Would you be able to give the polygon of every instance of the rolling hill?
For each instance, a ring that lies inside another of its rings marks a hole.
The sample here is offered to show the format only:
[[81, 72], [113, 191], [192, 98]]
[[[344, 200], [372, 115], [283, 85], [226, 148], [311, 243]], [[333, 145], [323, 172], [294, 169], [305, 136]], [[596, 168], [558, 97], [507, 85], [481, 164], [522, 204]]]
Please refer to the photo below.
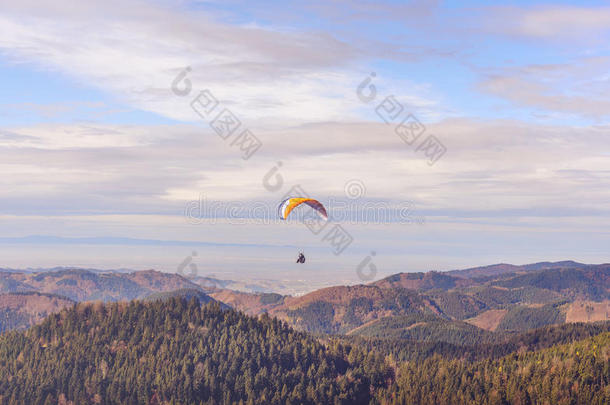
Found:
[[[378, 330], [413, 331], [410, 337], [315, 337], [292, 329], [283, 322], [264, 314], [256, 318], [231, 310], [223, 310], [217, 302], [204, 305], [194, 296], [190, 300], [161, 293], [159, 299], [126, 302], [77, 304], [51, 315], [40, 324], [25, 331], [14, 331], [0, 335], [0, 402], [13, 404], [92, 403], [114, 404], [231, 403], [272, 404], [398, 404], [409, 403], [486, 404], [513, 403], [604, 404], [610, 392], [610, 322], [595, 324], [565, 324], [514, 335], [505, 334], [503, 341], [493, 342], [491, 334], [459, 321], [449, 321], [436, 315], [403, 315], [377, 320], [362, 328], [377, 333], [376, 326], [383, 326]], [[464, 333], [463, 345], [444, 340], [448, 330], [446, 323]], [[481, 341], [470, 344], [471, 337]]]
[[105, 301], [128, 300], [142, 298], [152, 293], [169, 291], [186, 288], [201, 289], [197, 285], [177, 274], [166, 273], [152, 270], [123, 273], [116, 272], [104, 273], [81, 269], [63, 269], [56, 271], [25, 273], [0, 272], [0, 292], [21, 292], [32, 291], [60, 295], [76, 301], [87, 301], [98, 300]]
[[[191, 281], [179, 275], [154, 271], [124, 272], [105, 272], [62, 268], [55, 271], [39, 272], [0, 272], [0, 292], [36, 292], [61, 295], [73, 301], [110, 301], [138, 299], [157, 294], [170, 296], [173, 290], [190, 290], [202, 300], [207, 300], [201, 294], [207, 292], [210, 297], [251, 315], [266, 313], [279, 317], [298, 329], [309, 332], [344, 334], [382, 318], [412, 315], [434, 315], [449, 321], [464, 321], [487, 330], [520, 331], [555, 323], [603, 320], [608, 319], [608, 305], [610, 301], [610, 265], [589, 265], [569, 261], [557, 262], [543, 262], [520, 266], [502, 264], [451, 272], [399, 273], [365, 285], [339, 286], [320, 289], [298, 297], [269, 293], [251, 293], [224, 288], [217, 283], [213, 287], [205, 276]], [[6, 319], [16, 318], [5, 325], [23, 325], [22, 315], [12, 312], [4, 314]], [[582, 307], [574, 306], [579, 301]]]
[[381, 402], [385, 398], [391, 398], [390, 404], [468, 404], [580, 404], [584, 405], [599, 404], [606, 404], [610, 395], [610, 375], [608, 368], [610, 357], [610, 333], [606, 332], [589, 338], [540, 350], [512, 354], [502, 358], [482, 360], [472, 363], [458, 359], [448, 360], [437, 355], [418, 362], [404, 362], [398, 367], [396, 382], [387, 390], [380, 390], [376, 396]]
[[345, 333], [366, 323], [380, 318], [397, 315], [431, 313], [435, 313], [436, 309], [429, 299], [413, 290], [401, 288], [384, 288], [374, 285], [356, 285], [325, 288], [300, 297], [285, 297], [282, 304], [269, 310], [269, 314], [280, 318], [299, 329], [310, 332], [323, 333]]
[[[345, 334], [383, 318], [410, 315], [435, 315], [445, 320], [464, 321], [491, 331], [523, 331], [547, 325], [563, 323], [569, 321], [607, 320], [607, 304], [610, 297], [610, 265], [584, 265], [577, 263], [574, 268], [560, 266], [570, 266], [573, 262], [565, 261], [557, 263], [544, 262], [523, 266], [523, 272], [515, 273], [514, 268], [507, 265], [496, 265], [492, 273], [502, 268], [498, 275], [481, 276], [479, 271], [475, 277], [464, 278], [448, 273], [401, 273], [364, 285], [330, 287], [297, 297], [277, 295], [264, 301], [261, 294], [236, 293], [225, 290], [212, 294], [215, 298], [251, 314], [267, 312], [284, 320], [298, 329], [310, 332]], [[588, 319], [578, 315], [577, 309], [572, 305], [575, 301], [591, 302]], [[575, 315], [567, 317], [568, 312]]]
[[155, 271], [121, 272], [102, 272], [83, 269], [70, 269], [62, 268], [54, 271], [33, 272], [29, 271], [8, 271], [0, 272], [0, 332], [13, 329], [24, 329], [42, 320], [48, 315], [76, 302], [89, 301], [116, 301], [143, 298], [157, 294], [167, 294], [171, 296], [176, 291], [190, 291], [203, 301], [213, 300], [204, 294], [200, 287], [179, 275]]
[[0, 294], [0, 333], [8, 330], [17, 329], [25, 329], [41, 321], [52, 313], [58, 312], [62, 309], [73, 305], [75, 302], [67, 298], [58, 295], [34, 292], [20, 292], [12, 293]]
[[463, 278], [473, 278], [490, 276], [495, 277], [505, 274], [516, 273], [521, 273], [529, 271], [534, 271], [555, 268], [581, 268], [588, 265], [569, 260], [564, 261], [554, 262], [541, 262], [523, 265], [516, 265], [503, 263], [471, 268], [460, 270], [456, 270], [446, 271], [447, 274]]
[[324, 345], [306, 334], [294, 331], [278, 320], [265, 316], [257, 319], [232, 310], [223, 311], [217, 303], [203, 306], [195, 297], [189, 301], [175, 297], [166, 300], [105, 304], [80, 304], [49, 317], [41, 324], [23, 333], [14, 332], [0, 336], [0, 402], [15, 404], [75, 403], [132, 404], [197, 404], [240, 403], [263, 404], [369, 404], [375, 390], [386, 386], [393, 376], [392, 369], [378, 356], [361, 352], [358, 348], [336, 344]]

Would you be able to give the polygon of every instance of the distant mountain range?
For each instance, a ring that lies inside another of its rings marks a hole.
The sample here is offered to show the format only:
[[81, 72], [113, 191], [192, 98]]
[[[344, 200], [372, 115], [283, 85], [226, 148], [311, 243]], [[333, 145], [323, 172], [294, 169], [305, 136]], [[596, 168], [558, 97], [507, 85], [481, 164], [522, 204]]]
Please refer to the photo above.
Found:
[[178, 290], [195, 290], [201, 293], [197, 298], [206, 303], [205, 294], [199, 286], [177, 274], [164, 273], [152, 270], [127, 273], [119, 272], [103, 272], [80, 269], [63, 269], [53, 271], [31, 272], [0, 272], [0, 331], [10, 329], [19, 329], [27, 327], [42, 320], [46, 316], [76, 302], [87, 301], [111, 301], [141, 299], [159, 294], [172, 292]]
[[[216, 303], [202, 305], [197, 292], [181, 290], [177, 293], [155, 293], [156, 298], [120, 303], [80, 303], [49, 316], [41, 323], [24, 332], [0, 334], [0, 402], [14, 404], [269, 404], [342, 404], [607, 404], [609, 390], [610, 322], [567, 324], [540, 328], [528, 332], [501, 336], [467, 324], [458, 325], [433, 315], [410, 314], [363, 326], [360, 336], [314, 335], [296, 331], [277, 319], [265, 315], [251, 317], [236, 311], [223, 309]], [[393, 295], [386, 289], [380, 298], [401, 300], [402, 294]], [[377, 288], [363, 290], [374, 295]], [[348, 296], [360, 290], [345, 290]], [[339, 297], [337, 303], [350, 302]]]
[[[327, 287], [298, 297], [278, 294], [263, 286], [251, 286], [255, 292], [235, 291], [235, 286], [244, 287], [244, 283], [207, 277], [185, 278], [178, 274], [153, 271], [96, 271], [89, 269], [61, 268], [45, 271], [0, 271], [0, 322], [0, 328], [7, 329], [25, 327], [39, 321], [45, 316], [75, 302], [128, 300], [183, 295], [187, 297], [195, 296], [202, 302], [216, 300], [251, 315], [257, 315], [265, 312], [284, 320], [296, 328], [309, 332], [359, 335], [384, 334], [384, 327], [390, 333], [396, 335], [395, 329], [410, 328], [411, 334], [427, 327], [442, 327], [467, 332], [473, 327], [486, 331], [523, 331], [546, 325], [568, 322], [607, 320], [610, 300], [610, 265], [588, 265], [571, 261], [543, 262], [519, 266], [504, 264], [443, 272], [399, 273], [365, 285]], [[15, 311], [17, 300], [23, 309]]]
[[603, 403], [608, 388], [607, 369], [610, 347], [610, 265], [587, 265], [571, 262], [543, 263], [521, 266], [503, 264], [449, 272], [399, 273], [368, 284], [327, 287], [299, 296], [232, 290], [238, 282], [202, 277], [190, 278], [151, 270], [131, 272], [104, 272], [69, 268], [35, 272], [0, 271], [0, 331], [28, 329], [22, 332], [0, 334], [0, 403], [275, 403], [339, 403], [343, 404], [416, 403]]
[[[247, 293], [223, 290], [211, 292], [211, 296], [247, 313], [254, 314], [265, 311], [302, 330], [319, 333], [369, 334], [374, 329], [381, 337], [388, 332], [386, 325], [401, 329], [409, 328], [422, 329], [427, 322], [435, 328], [440, 325], [464, 332], [472, 329], [470, 325], [489, 331], [507, 332], [523, 331], [548, 325], [567, 322], [608, 320], [610, 311], [610, 265], [584, 265], [579, 263], [569, 268], [571, 262], [541, 263], [524, 266], [498, 265], [452, 272], [400, 273], [366, 285], [340, 286], [321, 289], [299, 297]], [[418, 321], [403, 327], [405, 315]]]
[[81, 269], [63, 269], [56, 271], [46, 271], [34, 273], [24, 273], [0, 272], [0, 292], [26, 292], [33, 291], [61, 295], [75, 301], [89, 301], [98, 300], [105, 301], [128, 300], [143, 298], [153, 293], [188, 288], [200, 288], [195, 284], [180, 275], [150, 270], [127, 273], [113, 272], [97, 272]]
[[489, 276], [497, 276], [509, 273], [515, 273], [548, 269], [569, 268], [581, 268], [589, 265], [572, 261], [561, 261], [557, 262], [541, 262], [523, 265], [501, 264], [497, 264], [460, 270], [452, 270], [445, 273], [460, 277], [469, 278]]

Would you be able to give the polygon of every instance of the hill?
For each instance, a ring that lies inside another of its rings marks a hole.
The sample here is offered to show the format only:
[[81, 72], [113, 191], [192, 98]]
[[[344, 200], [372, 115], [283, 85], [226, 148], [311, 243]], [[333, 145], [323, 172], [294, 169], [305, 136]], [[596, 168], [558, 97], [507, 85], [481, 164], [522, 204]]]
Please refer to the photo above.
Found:
[[[167, 293], [178, 290], [192, 290], [203, 301], [205, 292], [212, 298], [251, 315], [267, 312], [282, 319], [300, 330], [318, 333], [346, 333], [381, 318], [417, 314], [434, 314], [446, 320], [467, 322], [491, 331], [498, 329], [520, 331], [554, 323], [603, 320], [607, 319], [607, 305], [610, 300], [610, 265], [586, 265], [569, 261], [555, 263], [543, 262], [520, 266], [500, 264], [465, 272], [399, 273], [366, 285], [328, 287], [297, 297], [287, 296], [274, 293], [247, 293], [224, 288], [219, 283], [229, 281], [200, 277], [190, 280], [179, 275], [154, 271], [124, 272], [104, 272], [62, 268], [55, 271], [37, 272], [0, 272], [0, 292], [38, 292], [62, 295], [74, 301], [102, 300], [109, 301], [141, 299], [151, 295]], [[6, 314], [6, 325], [23, 325], [22, 315], [12, 312]], [[588, 303], [578, 308], [575, 302]]]
[[73, 305], [74, 301], [58, 295], [33, 292], [21, 292], [17, 293], [0, 294], [0, 333], [13, 329], [25, 329], [41, 321], [50, 314], [57, 312], [66, 307]]
[[491, 276], [494, 277], [509, 273], [521, 273], [529, 271], [534, 271], [554, 268], [558, 269], [567, 268], [581, 268], [587, 266], [586, 264], [575, 262], [576, 261], [566, 260], [568, 261], [550, 262], [541, 262], [523, 265], [516, 265], [503, 263], [471, 268], [460, 270], [456, 270], [446, 271], [447, 274], [463, 278], [471, 278]]
[[596, 301], [610, 299], [610, 265], [600, 265], [598, 266], [590, 266], [574, 269], [549, 269], [516, 276], [509, 279], [499, 280], [491, 284], [508, 288], [516, 288], [530, 286], [558, 292], [567, 298], [574, 299], [590, 299]]
[[381, 390], [376, 394], [380, 402], [390, 404], [420, 403], [425, 404], [464, 404], [468, 403], [479, 404], [606, 404], [610, 395], [610, 375], [608, 367], [610, 356], [610, 333], [606, 332], [590, 338], [537, 351], [514, 354], [498, 359], [491, 359], [472, 363], [462, 360], [448, 360], [437, 355], [420, 362], [403, 362], [398, 369], [396, 383], [388, 390]]
[[419, 336], [413, 335], [408, 338], [379, 334], [375, 337], [354, 334], [340, 338], [345, 341], [362, 347], [368, 351], [375, 351], [386, 356], [394, 362], [411, 361], [422, 361], [428, 358], [438, 355], [446, 359], [462, 359], [470, 362], [503, 357], [512, 353], [534, 351], [543, 349], [560, 344], [564, 344], [591, 337], [610, 331], [610, 321], [590, 323], [576, 323], [547, 326], [522, 332], [507, 332], [487, 333], [478, 341], [477, 330], [473, 333], [449, 334], [449, 328], [429, 329], [433, 332], [429, 335], [424, 333]]
[[255, 315], [267, 312], [283, 304], [285, 297], [279, 294], [273, 293], [249, 293], [225, 289], [217, 289], [208, 294], [212, 297], [228, 305], [235, 309], [250, 315]]
[[459, 321], [451, 321], [432, 314], [414, 314], [388, 317], [375, 320], [353, 330], [348, 334], [357, 336], [390, 339], [399, 339], [423, 342], [444, 342], [459, 345], [470, 345], [490, 343], [497, 339], [496, 335], [470, 324]]
[[[0, 335], [0, 403], [22, 404], [37, 403], [169, 404], [176, 403], [212, 404], [221, 403], [285, 404], [399, 404], [407, 403], [478, 404], [516, 403], [604, 404], [610, 391], [610, 322], [551, 326], [520, 334], [503, 334], [504, 340], [466, 345], [445, 342], [433, 337], [426, 341], [429, 329], [410, 336], [421, 340], [353, 337], [316, 339], [305, 333], [295, 331], [283, 322], [266, 314], [256, 318], [231, 310], [223, 310], [217, 302], [203, 305], [194, 297], [189, 300], [161, 294], [165, 299], [111, 303], [80, 303], [53, 314], [40, 324], [22, 332], [14, 331]], [[442, 323], [459, 324], [468, 332], [469, 325], [427, 314], [398, 316], [392, 325], [414, 329], [424, 324]]]
[[26, 328], [40, 321], [48, 315], [76, 302], [89, 301], [114, 301], [138, 299], [157, 294], [161, 298], [165, 292], [170, 296], [177, 290], [184, 292], [190, 292], [206, 303], [210, 298], [203, 293], [199, 286], [179, 275], [154, 271], [121, 272], [117, 271], [105, 272], [71, 268], [57, 268], [59, 269], [39, 272], [31, 271], [8, 271], [0, 272], [0, 331]]
[[[435, 315], [445, 320], [464, 321], [488, 330], [523, 331], [547, 325], [566, 322], [566, 312], [570, 312], [572, 320], [583, 321], [606, 320], [607, 309], [602, 305], [610, 294], [610, 266], [606, 265], [545, 269], [546, 263], [533, 264], [527, 274], [503, 273], [497, 276], [462, 278], [439, 272], [419, 273], [400, 273], [366, 285], [340, 286], [321, 289], [299, 297], [240, 293], [222, 290], [212, 293], [213, 297], [251, 314], [266, 312], [279, 317], [298, 329], [310, 332], [348, 334], [367, 325], [378, 327], [391, 324], [378, 321], [383, 318], [410, 315]], [[570, 306], [576, 299], [584, 302], [597, 301], [600, 305], [588, 305], [590, 316], [584, 319], [575, 308]], [[455, 332], [457, 325], [466, 330], [471, 327], [461, 323], [436, 323], [435, 328], [443, 325]], [[397, 335], [396, 325], [388, 333]], [[560, 262], [567, 266], [572, 262]]]
[[106, 301], [129, 300], [141, 298], [153, 293], [171, 291], [184, 288], [201, 289], [197, 285], [177, 274], [172, 274], [151, 270], [126, 273], [115, 272], [103, 273], [80, 269], [62, 269], [55, 271], [24, 273], [18, 273], [4, 272], [0, 273], [0, 292], [18, 292], [33, 291], [61, 295], [76, 301], [88, 301], [97, 300]]
[[447, 290], [458, 287], [464, 287], [475, 284], [474, 282], [455, 276], [445, 273], [432, 271], [425, 273], [401, 273], [390, 276], [375, 282], [372, 284], [385, 288], [401, 287], [403, 288], [420, 290], [425, 291], [425, 290], [440, 289]]
[[279, 317], [299, 329], [317, 333], [345, 333], [366, 323], [381, 318], [398, 315], [434, 313], [438, 311], [430, 300], [415, 291], [402, 288], [384, 288], [374, 285], [356, 285], [325, 288], [300, 297], [285, 297], [282, 304], [270, 309], [269, 314]]
[[[176, 298], [185, 300], [189, 301], [193, 298], [197, 300], [203, 305], [211, 303], [218, 302], [207, 294], [199, 290], [195, 289], [180, 289], [174, 291], [155, 293], [151, 294], [142, 299], [142, 301], [147, 302], [155, 301], [160, 300], [168, 300]], [[226, 309], [231, 308], [225, 304], [220, 302], [219, 304], [221, 308]]]
[[392, 378], [392, 370], [384, 364], [381, 358], [348, 345], [331, 344], [325, 346], [303, 333], [295, 332], [279, 320], [264, 316], [258, 319], [233, 311], [223, 311], [217, 303], [204, 306], [196, 299], [171, 298], [144, 303], [81, 304], [51, 316], [41, 324], [23, 333], [11, 332], [0, 337], [0, 403], [75, 403], [134, 404], [191, 403], [316, 404], [320, 403], [353, 404], [368, 404], [374, 390], [385, 386]]

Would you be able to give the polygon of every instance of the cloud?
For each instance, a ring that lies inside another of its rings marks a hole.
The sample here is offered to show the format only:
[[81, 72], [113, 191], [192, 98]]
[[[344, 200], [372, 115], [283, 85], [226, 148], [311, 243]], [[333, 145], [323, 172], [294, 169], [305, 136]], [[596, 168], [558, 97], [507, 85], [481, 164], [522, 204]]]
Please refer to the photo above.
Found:
[[209, 14], [164, 8], [147, 2], [88, 2], [75, 7], [67, 2], [26, 2], [7, 5], [0, 19], [0, 47], [14, 62], [26, 62], [63, 72], [104, 90], [139, 108], [177, 119], [193, 120], [193, 114], [183, 101], [172, 94], [169, 87], [176, 75], [186, 66], [192, 66], [192, 80], [197, 89], [209, 88], [222, 100], [235, 105], [242, 116], [258, 118], [275, 117], [296, 121], [335, 119], [340, 115], [349, 116], [350, 107], [343, 96], [353, 93], [354, 79], [344, 69], [359, 58], [357, 49], [325, 32], [301, 32], [287, 29], [283, 30], [246, 25], [230, 25], [215, 21]]
[[1, 114], [7, 118], [21, 117], [28, 120], [39, 119], [44, 122], [66, 120], [78, 116], [86, 120], [94, 120], [106, 116], [110, 116], [117, 113], [128, 112], [131, 110], [126, 108], [119, 109], [110, 107], [103, 102], [79, 101], [71, 101], [69, 102], [55, 102], [51, 103], [33, 102], [9, 103], [0, 105], [4, 110]]
[[[117, 214], [182, 215], [187, 202], [199, 198], [201, 192], [210, 200], [276, 202], [294, 184], [323, 199], [343, 197], [346, 181], [357, 178], [365, 184], [370, 200], [413, 201], [419, 210], [450, 212], [492, 212], [500, 218], [503, 211], [535, 209], [559, 212], [578, 207], [584, 214], [606, 209], [609, 197], [610, 175], [607, 142], [610, 127], [564, 127], [533, 125], [509, 121], [482, 122], [452, 119], [428, 125], [427, 134], [435, 134], [447, 148], [446, 154], [433, 166], [429, 166], [425, 156], [403, 142], [388, 124], [364, 122], [330, 123], [300, 126], [283, 130], [262, 130], [256, 134], [266, 143], [248, 162], [229, 144], [204, 127], [185, 125], [144, 126], [108, 125], [50, 125], [11, 129], [12, 138], [0, 141], [0, 151], [5, 157], [0, 165], [0, 198], [4, 213], [18, 215]], [[278, 161], [282, 162], [280, 173], [284, 180], [284, 187], [275, 193], [267, 191], [262, 184], [263, 177]]]
[[[605, 231], [610, 197], [609, 126], [600, 125], [538, 125], [511, 120], [446, 119], [449, 108], [440, 104], [431, 85], [394, 77], [429, 77], [446, 85], [457, 99], [468, 101], [454, 80], [470, 80], [464, 69], [437, 59], [468, 49], [471, 68], [489, 63], [479, 88], [540, 114], [558, 113], [603, 119], [608, 116], [608, 58], [559, 58], [555, 64], [532, 64], [519, 54], [523, 41], [512, 49], [522, 67], [493, 68], [497, 49], [507, 42], [485, 42], [489, 37], [480, 33], [547, 41], [564, 40], [562, 29], [573, 29], [579, 41], [605, 30], [603, 17], [595, 21], [589, 13], [579, 13], [562, 27], [567, 14], [550, 12], [551, 8], [512, 8], [505, 14], [498, 8], [479, 8], [473, 15], [486, 17], [470, 28], [463, 18], [470, 8], [451, 9], [451, 16], [435, 2], [416, 2], [400, 6], [367, 2], [301, 3], [302, 9], [324, 17], [326, 24], [304, 14], [285, 21], [282, 9], [266, 7], [269, 19], [222, 14], [223, 4], [200, 8], [181, 2], [100, 1], [78, 2], [25, 0], [6, 4], [0, 17], [0, 47], [3, 57], [28, 70], [33, 65], [103, 90], [127, 105], [185, 122], [165, 125], [49, 124], [2, 128], [0, 135], [0, 202], [5, 237], [41, 234], [75, 237], [115, 236], [166, 240], [211, 240], [229, 243], [247, 243], [262, 240], [272, 246], [289, 237], [311, 243], [311, 233], [288, 225], [277, 231], [262, 223], [255, 226], [190, 227], [183, 215], [186, 204], [203, 194], [211, 201], [274, 204], [295, 184], [322, 199], [344, 197], [345, 182], [356, 178], [366, 186], [366, 201], [413, 201], [418, 213], [426, 217], [425, 233], [406, 227], [394, 228], [356, 227], [360, 252], [369, 252], [376, 242], [395, 252], [417, 253], [422, 264], [442, 248], [453, 247], [463, 256], [467, 246], [538, 251], [540, 234], [559, 244], [546, 244], [563, 254], [571, 229], [587, 243]], [[354, 91], [365, 76], [378, 67], [378, 101], [392, 93], [426, 125], [426, 135], [435, 135], [447, 148], [447, 153], [432, 167], [422, 152], [406, 144], [374, 114], [375, 103], [362, 104]], [[192, 110], [189, 103], [199, 90], [207, 88], [263, 142], [263, 148], [246, 162], [231, 144], [220, 139]], [[54, 118], [69, 115], [74, 108], [96, 110], [96, 106], [56, 105], [33, 99], [10, 110], [26, 109]], [[193, 91], [188, 97], [178, 97], [169, 89], [173, 79], [188, 65]], [[284, 187], [271, 193], [262, 186], [262, 178], [280, 161]], [[418, 61], [427, 56], [435, 58], [432, 64], [400, 65], [395, 61]], [[392, 265], [402, 270], [404, 256]], [[107, 250], [94, 253], [111, 260]], [[181, 261], [183, 251], [169, 262]]]
[[594, 7], [562, 6], [555, 5], [551, 6], [538, 6], [522, 8], [499, 6], [486, 9], [485, 27], [490, 31], [539, 39], [558, 41], [576, 41], [587, 40], [602, 41], [603, 36], [610, 30], [610, 7]]
[[597, 119], [609, 118], [610, 112], [610, 102], [607, 97], [610, 87], [610, 77], [607, 72], [610, 67], [610, 58], [605, 57], [575, 59], [571, 63], [542, 65], [528, 65], [524, 67], [497, 69], [480, 82], [479, 86], [482, 90], [507, 99], [519, 106], [525, 106], [537, 108], [547, 111], [565, 113]]

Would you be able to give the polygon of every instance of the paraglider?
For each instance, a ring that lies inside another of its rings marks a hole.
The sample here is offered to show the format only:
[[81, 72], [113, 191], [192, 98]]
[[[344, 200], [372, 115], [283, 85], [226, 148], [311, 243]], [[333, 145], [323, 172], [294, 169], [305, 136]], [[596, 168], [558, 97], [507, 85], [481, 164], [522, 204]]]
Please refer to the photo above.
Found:
[[305, 257], [303, 253], [301, 252], [300, 252], [298, 257], [296, 263], [305, 263]]
[[[278, 214], [282, 220], [286, 220], [292, 211], [301, 204], [305, 204], [312, 208], [323, 220], [328, 221], [328, 216], [325, 207], [318, 201], [314, 199], [309, 198], [297, 197], [288, 198], [281, 203], [278, 208]], [[306, 260], [304, 255], [302, 251], [300, 251], [296, 263], [303, 264]]]
[[319, 216], [325, 220], [328, 220], [328, 216], [326, 210], [322, 204], [318, 201], [314, 199], [309, 198], [297, 197], [292, 197], [285, 200], [279, 205], [278, 212], [281, 219], [286, 220], [291, 212], [297, 207], [302, 204], [306, 204], [315, 210]]

